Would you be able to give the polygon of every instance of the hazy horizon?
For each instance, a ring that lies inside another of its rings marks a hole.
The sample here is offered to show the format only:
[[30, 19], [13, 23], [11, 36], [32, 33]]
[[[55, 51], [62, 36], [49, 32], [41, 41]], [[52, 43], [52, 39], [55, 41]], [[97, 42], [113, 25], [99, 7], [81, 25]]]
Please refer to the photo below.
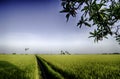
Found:
[[[80, 30], [76, 25], [79, 17], [73, 18], [70, 17], [70, 19], [67, 23], [66, 21], [65, 14], [58, 13], [60, 12], [58, 11], [62, 10], [61, 3], [60, 5], [60, 0], [27, 0], [18, 2], [14, 0], [2, 0], [0, 3], [0, 28], [0, 53], [60, 53], [61, 50], [65, 51], [69, 51], [71, 53], [109, 53], [120, 52], [120, 45], [112, 38], [114, 37], [109, 37], [109, 39], [105, 39], [102, 41], [97, 42], [99, 43], [94, 43], [94, 39], [92, 38], [87, 38], [90, 36], [89, 31], [92, 31], [94, 27], [92, 28], [85, 27], [83, 26]], [[30, 48], [29, 50], [25, 52], [24, 48]]]

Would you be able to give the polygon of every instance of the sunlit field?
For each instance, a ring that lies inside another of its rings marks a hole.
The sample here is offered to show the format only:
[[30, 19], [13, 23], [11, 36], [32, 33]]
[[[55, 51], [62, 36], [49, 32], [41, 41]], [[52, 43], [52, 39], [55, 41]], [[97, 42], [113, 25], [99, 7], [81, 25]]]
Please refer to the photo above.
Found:
[[49, 66], [52, 70], [53, 72], [53, 70], [58, 73], [61, 74], [62, 78], [69, 79], [120, 79], [120, 55], [39, 55], [39, 57], [43, 62], [44, 63], [48, 65], [46, 66]]
[[120, 55], [95, 55], [91, 54], [87, 55], [11, 55], [7, 54], [5, 55], [0, 55], [0, 79], [120, 79]]
[[0, 55], [0, 79], [38, 79], [38, 71], [36, 59], [34, 55]]

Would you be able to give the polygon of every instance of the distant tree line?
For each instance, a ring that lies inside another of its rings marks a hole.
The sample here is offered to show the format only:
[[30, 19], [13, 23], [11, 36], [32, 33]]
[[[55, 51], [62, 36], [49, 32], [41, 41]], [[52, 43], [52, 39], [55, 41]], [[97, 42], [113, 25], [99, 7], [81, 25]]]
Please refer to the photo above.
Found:
[[109, 54], [120, 54], [120, 53], [116, 52], [112, 53], [101, 53], [106, 55]]
[[11, 53], [14, 55], [16, 55], [16, 53]]
[[62, 49], [60, 54], [63, 55], [71, 55], [68, 51], [64, 51]]

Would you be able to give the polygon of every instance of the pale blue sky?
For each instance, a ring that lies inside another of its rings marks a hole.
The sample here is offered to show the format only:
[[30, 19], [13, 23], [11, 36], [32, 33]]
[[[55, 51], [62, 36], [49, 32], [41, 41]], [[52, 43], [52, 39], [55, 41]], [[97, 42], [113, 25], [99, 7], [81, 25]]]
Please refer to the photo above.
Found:
[[77, 18], [70, 18], [69, 22], [66, 23], [66, 21], [65, 14], [60, 14], [59, 12], [62, 8], [60, 5], [60, 1], [54, 0], [42, 0], [28, 1], [30, 0], [23, 2], [14, 2], [14, 0], [10, 2], [11, 1], [7, 2], [7, 1], [0, 4], [0, 52], [3, 53], [14, 53], [12, 52], [21, 53], [25, 53], [24, 49], [25, 47], [30, 48], [26, 53], [59, 53], [61, 49], [62, 50], [66, 51], [66, 50], [72, 53], [103, 53], [120, 52], [120, 47], [116, 41], [112, 38], [110, 37], [109, 39], [101, 41], [98, 43], [94, 43], [93, 39], [91, 38], [87, 38], [89, 37], [89, 33], [90, 29], [91, 31], [94, 29], [90, 28], [84, 27], [80, 29], [78, 28], [77, 28], [76, 24], [78, 20], [78, 16]]

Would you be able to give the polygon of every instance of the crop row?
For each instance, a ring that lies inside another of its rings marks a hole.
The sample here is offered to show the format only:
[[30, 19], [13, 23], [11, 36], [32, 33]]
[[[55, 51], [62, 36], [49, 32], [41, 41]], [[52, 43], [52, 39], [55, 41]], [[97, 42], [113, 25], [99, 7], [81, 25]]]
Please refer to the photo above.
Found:
[[64, 79], [61, 74], [60, 74], [53, 69], [48, 63], [41, 58], [37, 56], [38, 61], [40, 64], [38, 65], [41, 65], [42, 72], [45, 78], [46, 79]]
[[38, 69], [37, 65], [36, 58], [34, 55], [0, 55], [0, 79], [38, 79], [39, 77], [38, 73]]
[[32, 55], [0, 55], [0, 79], [41, 79], [45, 78], [46, 79], [120, 79], [120, 55], [36, 55], [38, 56]]
[[120, 55], [40, 55], [41, 58], [44, 59], [45, 62], [50, 66], [51, 66], [51, 68], [58, 72], [66, 79], [120, 79]]

